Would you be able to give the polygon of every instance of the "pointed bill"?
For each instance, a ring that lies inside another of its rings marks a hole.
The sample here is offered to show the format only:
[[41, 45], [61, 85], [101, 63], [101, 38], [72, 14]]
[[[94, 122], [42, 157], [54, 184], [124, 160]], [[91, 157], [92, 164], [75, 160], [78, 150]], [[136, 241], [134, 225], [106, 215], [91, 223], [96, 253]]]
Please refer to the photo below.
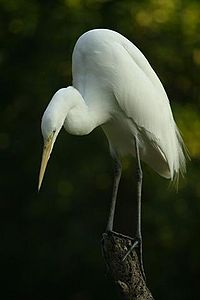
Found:
[[54, 140], [53, 138], [54, 136], [52, 135], [44, 144], [42, 158], [40, 170], [39, 177], [38, 191], [39, 191], [42, 183], [45, 172], [50, 155], [53, 147]]

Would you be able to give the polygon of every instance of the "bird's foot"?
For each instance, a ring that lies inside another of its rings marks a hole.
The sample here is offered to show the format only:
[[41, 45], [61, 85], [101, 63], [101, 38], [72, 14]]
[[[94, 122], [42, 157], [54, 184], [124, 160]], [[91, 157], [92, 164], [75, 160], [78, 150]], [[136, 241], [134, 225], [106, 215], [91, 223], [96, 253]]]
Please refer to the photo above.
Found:
[[145, 275], [143, 262], [142, 251], [142, 238], [137, 238], [139, 237], [133, 238], [131, 237], [114, 231], [112, 230], [108, 230], [105, 232], [109, 235], [110, 234], [116, 236], [120, 238], [124, 238], [130, 240], [130, 241], [132, 244], [127, 252], [122, 259], [122, 262], [126, 260], [129, 254], [136, 248], [138, 248], [138, 256], [140, 268], [142, 275], [145, 281], [146, 281], [146, 277]]
[[146, 282], [146, 276], [144, 270], [143, 258], [142, 253], [142, 238], [135, 238], [133, 243], [132, 245], [123, 258], [122, 261], [124, 261], [132, 251], [136, 248], [138, 248], [138, 255], [140, 267], [141, 272], [144, 279]]
[[106, 230], [106, 232], [109, 236], [109, 234], [114, 235], [120, 238], [124, 238], [129, 240], [133, 242], [134, 240], [135, 242], [135, 239], [129, 236], [116, 232], [112, 230]]
[[133, 242], [132, 246], [130, 248], [124, 256], [122, 260], [123, 261], [125, 261], [129, 254], [137, 247], [138, 247], [139, 243], [139, 242], [136, 238]]

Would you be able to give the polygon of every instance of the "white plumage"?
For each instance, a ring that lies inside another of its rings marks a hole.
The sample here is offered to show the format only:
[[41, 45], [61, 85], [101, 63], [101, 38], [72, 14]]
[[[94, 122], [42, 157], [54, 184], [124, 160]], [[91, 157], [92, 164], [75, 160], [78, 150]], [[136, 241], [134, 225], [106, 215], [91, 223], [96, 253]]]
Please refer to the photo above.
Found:
[[102, 127], [109, 141], [111, 152], [120, 155], [130, 153], [135, 156], [134, 137], [137, 137], [141, 159], [149, 165], [162, 176], [172, 180], [178, 176], [179, 172], [185, 173], [184, 145], [174, 120], [167, 95], [159, 79], [147, 60], [138, 48], [127, 39], [118, 33], [107, 29], [96, 29], [87, 32], [78, 39], [73, 52], [72, 63], [73, 87], [68, 87], [60, 90], [54, 95], [43, 116], [42, 123], [42, 130], [46, 146], [51, 141], [45, 162], [41, 168], [40, 185], [43, 177], [47, 162], [56, 138], [62, 126], [70, 133], [83, 135], [89, 133], [98, 126]]
[[104, 29], [100, 30], [96, 29], [88, 32], [81, 36], [77, 42], [73, 54], [73, 86], [79, 90], [89, 108], [102, 112], [109, 113], [106, 122], [102, 119], [103, 128], [109, 140], [111, 147], [121, 154], [131, 153], [134, 154], [133, 137], [137, 135], [139, 142], [141, 158], [147, 163], [157, 172], [164, 177], [173, 179], [179, 171], [184, 172], [185, 168], [185, 160], [182, 147], [183, 143], [173, 118], [168, 98], [164, 89], [159, 79], [144, 56], [139, 49], [123, 36], [116, 32]]
[[141, 206], [142, 178], [141, 159], [154, 169], [161, 176], [174, 180], [178, 179], [179, 173], [185, 173], [184, 144], [173, 117], [167, 95], [159, 79], [146, 59], [139, 49], [123, 36], [116, 32], [104, 29], [96, 29], [85, 33], [78, 40], [73, 51], [72, 64], [73, 85], [59, 90], [53, 97], [43, 115], [41, 127], [44, 140], [44, 147], [39, 179], [39, 190], [41, 185], [48, 160], [59, 132], [63, 126], [70, 134], [81, 135], [88, 134], [98, 126], [102, 127], [109, 141], [110, 151], [114, 161], [114, 175], [113, 190], [109, 216], [106, 229], [107, 232], [113, 232], [113, 226], [117, 195], [121, 174], [120, 156], [130, 153], [136, 157], [137, 167], [137, 219], [135, 239], [131, 247], [124, 257], [124, 260], [133, 248], [138, 247], [140, 268], [145, 280], [142, 253]]

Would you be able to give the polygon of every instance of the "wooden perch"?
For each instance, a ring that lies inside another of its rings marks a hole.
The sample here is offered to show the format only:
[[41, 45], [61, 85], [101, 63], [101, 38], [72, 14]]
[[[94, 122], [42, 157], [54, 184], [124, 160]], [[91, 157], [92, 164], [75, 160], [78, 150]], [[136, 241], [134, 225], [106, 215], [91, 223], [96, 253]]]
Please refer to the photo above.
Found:
[[151, 294], [141, 273], [140, 266], [137, 254], [135, 249], [130, 253], [124, 261], [122, 260], [127, 252], [130, 248], [132, 244], [133, 240], [131, 238], [121, 235], [115, 235], [115, 233], [109, 232], [103, 234], [102, 245], [103, 255], [111, 278], [120, 290], [123, 299], [130, 300], [155, 300]]

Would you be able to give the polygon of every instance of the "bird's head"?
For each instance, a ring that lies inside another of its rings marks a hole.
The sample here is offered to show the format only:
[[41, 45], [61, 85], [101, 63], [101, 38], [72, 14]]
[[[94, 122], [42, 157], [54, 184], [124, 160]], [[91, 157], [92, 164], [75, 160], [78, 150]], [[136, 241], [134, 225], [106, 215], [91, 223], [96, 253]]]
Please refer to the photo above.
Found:
[[69, 88], [64, 88], [57, 91], [49, 103], [43, 115], [41, 125], [41, 129], [44, 141], [42, 158], [39, 176], [39, 179], [38, 190], [40, 189], [45, 172], [47, 165], [49, 159], [55, 142], [58, 135], [64, 123], [65, 119], [70, 107], [69, 103], [71, 102], [67, 101], [68, 96], [70, 96], [72, 87], [67, 87]]

